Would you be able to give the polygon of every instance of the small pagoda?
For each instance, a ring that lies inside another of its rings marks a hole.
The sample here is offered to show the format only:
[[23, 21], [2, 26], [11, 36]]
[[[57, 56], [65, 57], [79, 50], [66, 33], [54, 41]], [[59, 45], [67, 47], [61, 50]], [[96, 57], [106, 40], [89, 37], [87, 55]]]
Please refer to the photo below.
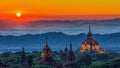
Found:
[[67, 58], [65, 64], [64, 63], [63, 68], [78, 68], [78, 65], [74, 54], [72, 50], [72, 44], [70, 44], [70, 50], [69, 50]]
[[22, 50], [20, 59], [20, 63], [22, 68], [29, 68], [28, 62], [25, 52], [23, 47]]
[[54, 61], [52, 56], [52, 52], [48, 45], [48, 40], [46, 36], [46, 42], [42, 52], [40, 61], [40, 65], [47, 65], [54, 66], [55, 61]]

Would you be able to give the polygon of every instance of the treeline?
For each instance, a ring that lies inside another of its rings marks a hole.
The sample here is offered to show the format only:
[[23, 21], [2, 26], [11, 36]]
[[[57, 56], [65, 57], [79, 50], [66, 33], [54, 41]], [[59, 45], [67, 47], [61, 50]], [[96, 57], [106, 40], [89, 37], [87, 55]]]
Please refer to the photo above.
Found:
[[[77, 52], [75, 52], [76, 60], [78, 60], [77, 63], [81, 66], [77, 68], [120, 68], [120, 53], [113, 52], [106, 54], [80, 54]], [[10, 66], [8, 67], [10, 68], [22, 68], [20, 64], [20, 62], [21, 52], [14, 52], [16, 53], [9, 52], [5, 52], [0, 54], [0, 58], [2, 62], [3, 63]], [[52, 68], [51, 66], [41, 65], [38, 64], [41, 56], [41, 52], [37, 51], [32, 51], [34, 52], [30, 52], [26, 53], [27, 58], [29, 66], [31, 67], [29, 68]], [[66, 60], [66, 56], [64, 52], [61, 51], [59, 52], [54, 51], [53, 54], [53, 58], [58, 62], [56, 63], [60, 63], [64, 64], [65, 60]]]

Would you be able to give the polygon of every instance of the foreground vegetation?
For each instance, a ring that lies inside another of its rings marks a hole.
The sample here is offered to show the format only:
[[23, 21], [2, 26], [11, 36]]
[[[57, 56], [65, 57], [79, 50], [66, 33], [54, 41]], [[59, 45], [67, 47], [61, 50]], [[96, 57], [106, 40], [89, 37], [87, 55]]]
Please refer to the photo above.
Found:
[[[120, 68], [120, 53], [114, 52], [109, 53], [105, 54], [86, 54], [82, 55], [84, 54], [80, 54], [76, 52], [75, 53], [77, 61], [78, 59], [77, 63], [81, 66], [77, 68]], [[20, 62], [21, 52], [14, 52], [16, 53], [8, 52], [3, 52], [5, 53], [1, 53], [0, 56], [1, 61], [5, 64], [9, 65], [10, 68], [22, 68], [20, 64]], [[29, 66], [32, 68], [53, 68], [49, 66], [47, 66], [44, 65], [44, 66], [39, 65], [40, 55], [41, 57], [41, 52], [35, 51], [31, 52], [26, 53], [27, 58]], [[53, 57], [57, 62], [59, 65], [61, 62], [63, 65], [66, 59], [66, 54], [63, 52], [62, 51], [58, 52], [54, 51], [53, 53]]]

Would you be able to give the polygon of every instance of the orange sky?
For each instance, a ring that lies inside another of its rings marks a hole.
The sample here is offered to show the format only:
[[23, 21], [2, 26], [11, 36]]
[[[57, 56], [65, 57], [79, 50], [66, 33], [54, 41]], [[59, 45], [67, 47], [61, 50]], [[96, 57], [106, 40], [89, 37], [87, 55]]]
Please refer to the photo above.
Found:
[[61, 15], [59, 16], [66, 15], [119, 15], [120, 13], [120, 0], [1, 0], [0, 3], [0, 14], [4, 15], [2, 16], [9, 15], [14, 15], [18, 12], [21, 12], [23, 16], [24, 15], [26, 15], [33, 16], [31, 15], [38, 16], [57, 16]]

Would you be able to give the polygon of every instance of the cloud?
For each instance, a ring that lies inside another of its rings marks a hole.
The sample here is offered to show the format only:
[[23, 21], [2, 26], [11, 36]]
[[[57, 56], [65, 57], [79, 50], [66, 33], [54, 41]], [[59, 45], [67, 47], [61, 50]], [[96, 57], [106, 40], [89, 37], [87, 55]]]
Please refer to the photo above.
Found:
[[4, 19], [0, 19], [0, 30], [5, 30], [9, 29], [15, 25], [11, 24], [11, 22], [9, 22], [9, 21]]
[[82, 20], [37, 20], [25, 22], [20, 23], [16, 23], [8, 20], [1, 19], [0, 22], [0, 32], [4, 34], [28, 34], [26, 33], [35, 34], [49, 32], [63, 32], [67, 34], [72, 34], [87, 33], [88, 31], [88, 25], [91, 24], [92, 28], [93, 31], [91, 32], [96, 33], [102, 33], [100, 34], [108, 33], [112, 33], [119, 32], [120, 28], [120, 19], [106, 20], [101, 20], [103, 21], [99, 20], [100, 21], [94, 20], [95, 21], [91, 20], [92, 21], [88, 20], [89, 21], [85, 20], [80, 21]]

